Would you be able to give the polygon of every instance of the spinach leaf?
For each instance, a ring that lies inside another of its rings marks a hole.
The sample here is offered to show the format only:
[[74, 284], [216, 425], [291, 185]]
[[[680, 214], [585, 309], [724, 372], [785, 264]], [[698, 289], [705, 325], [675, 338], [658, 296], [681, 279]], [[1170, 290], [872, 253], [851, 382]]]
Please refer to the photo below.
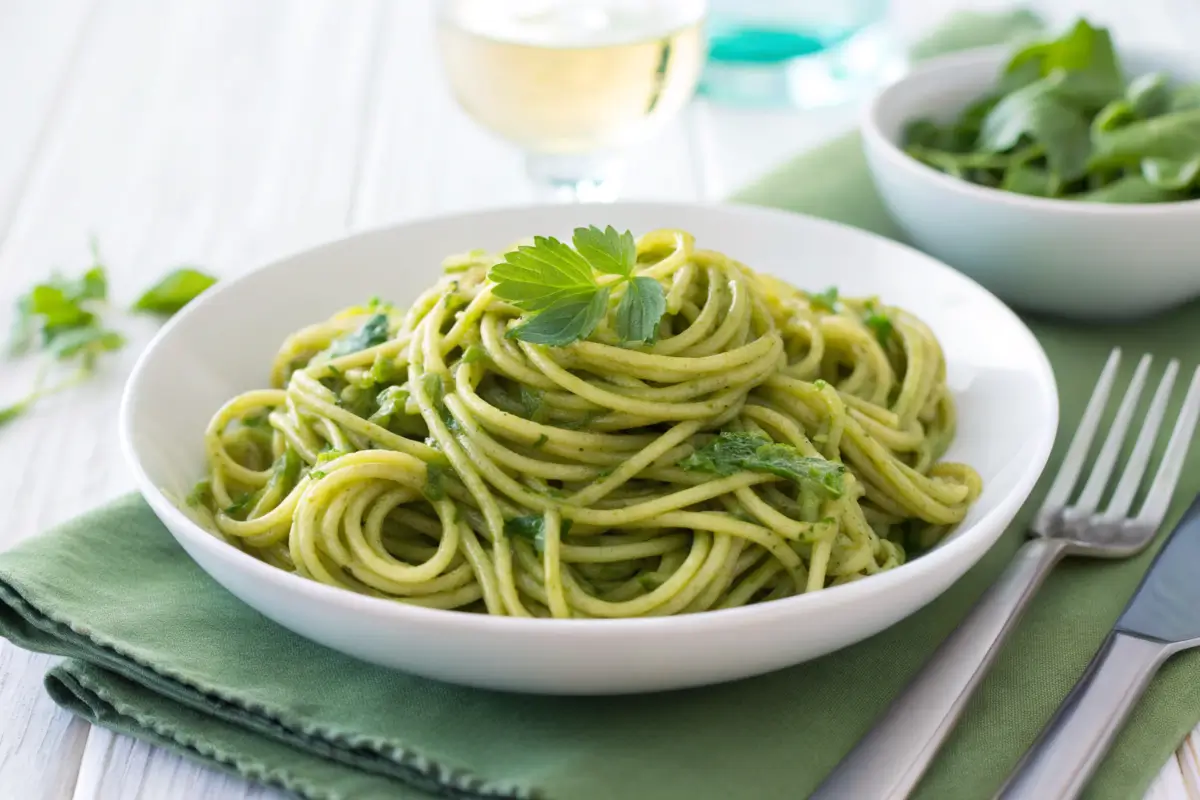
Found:
[[1136, 162], [1144, 158], [1158, 158], [1181, 161], [1186, 161], [1200, 154], [1200, 107], [1134, 122], [1114, 130], [1103, 132], [1096, 136], [1096, 157], [1099, 163]]
[[1023, 164], [1012, 167], [1005, 172], [1000, 188], [1016, 193], [1034, 196], [1051, 197], [1057, 193], [1059, 182], [1053, 174], [1044, 168]]
[[1079, 110], [1063, 102], [1054, 92], [1061, 81], [1051, 76], [1010, 94], [998, 103], [985, 118], [980, 135], [981, 148], [993, 152], [1002, 152], [1014, 148], [1025, 135], [1044, 146], [1049, 168], [1067, 182], [1080, 177], [1086, 172], [1091, 145], [1088, 121]]
[[1156, 116], [1166, 113], [1171, 109], [1172, 97], [1169, 89], [1167, 76], [1162, 72], [1144, 74], [1133, 79], [1126, 90], [1125, 97], [1134, 112], [1138, 117], [1145, 118]]

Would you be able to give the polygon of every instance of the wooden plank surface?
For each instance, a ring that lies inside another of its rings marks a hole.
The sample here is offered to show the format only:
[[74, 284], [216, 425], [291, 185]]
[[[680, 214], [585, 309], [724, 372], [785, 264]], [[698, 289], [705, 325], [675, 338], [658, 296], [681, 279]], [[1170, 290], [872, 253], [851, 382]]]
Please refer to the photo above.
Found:
[[[124, 305], [169, 266], [193, 260], [226, 277], [279, 255], [354, 230], [417, 216], [533, 200], [519, 153], [476, 128], [454, 104], [440, 81], [426, 0], [208, 0], [202, 4], [175, 0], [15, 0], [0, 5], [0, 108], [7, 109], [0, 145], [0, 329], [6, 329], [12, 299], [55, 265], [73, 271], [85, 266], [87, 236], [97, 234], [110, 271], [116, 306]], [[0, 644], [0, 797], [58, 800], [62, 798], [273, 798], [282, 796], [98, 728], [92, 729], [55, 709], [40, 687], [49, 659]], [[121, 384], [155, 324], [121, 316], [119, 324], [132, 344], [82, 390], [51, 400], [0, 435], [0, 508], [9, 509], [0, 537], [2, 549], [126, 490], [131, 485], [116, 446], [115, 415]], [[817, 114], [733, 111], [697, 102], [654, 141], [629, 152], [625, 197], [717, 200], [782, 158], [853, 124], [853, 109]], [[1148, 796], [1156, 800], [1200, 799], [1200, 769], [1193, 740], [1166, 766]], [[32, 364], [0, 366], [0, 405], [33, 378]], [[1142, 10], [1138, 30], [1152, 37], [1163, 30], [1163, 12]], [[937, 2], [919, 9], [926, 15], [939, 11]], [[914, 0], [896, 4], [916, 14]]]

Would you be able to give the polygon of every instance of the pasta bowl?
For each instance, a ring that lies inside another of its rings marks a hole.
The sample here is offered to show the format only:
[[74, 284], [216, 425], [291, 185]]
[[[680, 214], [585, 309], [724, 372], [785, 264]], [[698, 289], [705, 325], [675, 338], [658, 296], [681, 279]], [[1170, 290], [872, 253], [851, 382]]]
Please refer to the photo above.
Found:
[[[215, 580], [257, 611], [306, 638], [358, 658], [440, 680], [493, 689], [560, 694], [602, 694], [665, 690], [738, 679], [800, 663], [869, 637], [922, 608], [967, 571], [998, 538], [1032, 490], [1050, 452], [1057, 425], [1057, 395], [1051, 368], [1035, 338], [1006, 306], [967, 277], [908, 247], [837, 224], [773, 210], [665, 203], [622, 203], [606, 206], [535, 206], [434, 218], [363, 233], [276, 262], [207, 292], [167, 324], [140, 358], [126, 388], [121, 411], [121, 442], [140, 491], [182, 548]], [[206, 468], [204, 432], [214, 413], [232, 396], [265, 385], [273, 358], [289, 334], [374, 295], [405, 306], [440, 277], [443, 257], [474, 248], [500, 249], [531, 234], [569, 237], [573, 228], [590, 224], [637, 232], [672, 227], [696, 233], [699, 246], [726, 254], [759, 271], [814, 292], [836, 283], [843, 296], [875, 297], [920, 316], [940, 342], [945, 356], [945, 380], [957, 408], [957, 433], [945, 458], [971, 465], [982, 480], [983, 490], [964, 518], [936, 547], [911, 561], [857, 580], [782, 599], [690, 614], [609, 619], [522, 618], [427, 608], [329, 586], [266, 564], [207, 531], [181, 505]]]

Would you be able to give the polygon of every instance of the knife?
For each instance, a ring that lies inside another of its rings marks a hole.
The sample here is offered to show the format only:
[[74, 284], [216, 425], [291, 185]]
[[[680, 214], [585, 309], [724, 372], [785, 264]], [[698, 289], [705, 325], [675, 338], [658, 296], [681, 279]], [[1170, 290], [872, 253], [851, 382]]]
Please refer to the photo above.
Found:
[[1130, 712], [1161, 665], [1173, 654], [1200, 644], [1200, 499], [1198, 495], [1159, 553], [1098, 654], [998, 795], [1003, 800], [1069, 800], [1081, 794]]

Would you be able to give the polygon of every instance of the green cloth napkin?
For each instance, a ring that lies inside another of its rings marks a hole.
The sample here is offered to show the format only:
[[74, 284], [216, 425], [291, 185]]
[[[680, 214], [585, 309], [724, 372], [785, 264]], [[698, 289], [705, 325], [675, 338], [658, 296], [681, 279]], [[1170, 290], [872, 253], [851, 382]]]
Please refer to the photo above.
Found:
[[[23, 647], [67, 656], [45, 679], [56, 702], [97, 724], [167, 747], [197, 760], [316, 799], [542, 797], [552, 800], [789, 800], [806, 795], [851, 747], [1011, 557], [1045, 487], [1043, 481], [1013, 527], [974, 569], [933, 604], [877, 637], [814, 662], [746, 681], [694, 690], [623, 698], [555, 698], [504, 694], [453, 687], [360, 663], [308, 642], [271, 623], [222, 590], [194, 565], [138, 497], [126, 498], [0, 555], [0, 634]], [[1148, 565], [1150, 553], [1125, 562], [1072, 561], [1060, 566], [1048, 581], [918, 793], [919, 798], [990, 798], [1078, 677]], [[1200, 654], [1182, 654], [1166, 664], [1088, 791], [1095, 798], [1137, 798], [1200, 715]], [[1030, 319], [1054, 366], [1062, 397], [1062, 431], [1072, 431], [1109, 348], [1120, 343], [1131, 355], [1147, 350], [1194, 364], [1200, 354], [1200, 303], [1144, 324], [1090, 328]], [[874, 192], [855, 136], [801, 156], [736, 198], [835, 219], [895, 238], [898, 234]], [[1200, 446], [1191, 453], [1168, 522], [1172, 524], [1200, 486]], [[1051, 460], [1050, 475], [1066, 444], [1063, 435]]]

